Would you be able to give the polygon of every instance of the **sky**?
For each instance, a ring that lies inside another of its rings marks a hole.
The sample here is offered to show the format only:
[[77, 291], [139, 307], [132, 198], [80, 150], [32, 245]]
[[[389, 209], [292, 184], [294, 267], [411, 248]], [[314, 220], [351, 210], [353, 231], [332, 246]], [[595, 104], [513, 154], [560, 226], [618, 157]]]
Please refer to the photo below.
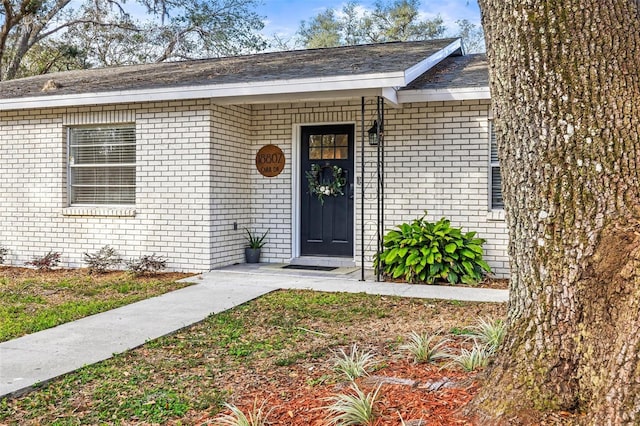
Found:
[[[285, 38], [293, 36], [298, 28], [302, 20], [308, 20], [327, 8], [341, 10], [346, 0], [263, 0], [263, 5], [256, 11], [265, 18], [265, 27], [262, 33], [267, 36], [275, 34]], [[421, 0], [420, 10], [428, 19], [440, 15], [446, 27], [453, 32], [457, 27], [454, 21], [466, 19], [479, 26], [480, 22], [480, 11], [476, 0]], [[367, 8], [373, 8], [374, 0], [362, 0], [357, 2]]]

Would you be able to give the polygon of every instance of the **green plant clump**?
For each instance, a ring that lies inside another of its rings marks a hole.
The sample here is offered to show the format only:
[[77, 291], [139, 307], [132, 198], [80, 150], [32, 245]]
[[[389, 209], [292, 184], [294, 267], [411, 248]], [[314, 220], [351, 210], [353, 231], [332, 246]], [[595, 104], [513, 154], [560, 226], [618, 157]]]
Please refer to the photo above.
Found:
[[247, 236], [246, 238], [248, 243], [248, 247], [254, 249], [260, 249], [266, 244], [265, 240], [270, 230], [268, 230], [260, 236], [260, 235], [253, 233], [247, 229], [245, 229]]
[[473, 327], [473, 333], [471, 337], [480, 341], [487, 346], [491, 352], [495, 352], [504, 339], [507, 332], [506, 323], [500, 319], [493, 321], [489, 319], [479, 319], [477, 325]]
[[491, 272], [489, 265], [482, 259], [484, 239], [476, 238], [476, 232], [462, 233], [461, 229], [452, 227], [449, 220], [442, 218], [436, 223], [428, 222], [424, 216], [415, 220], [410, 224], [406, 223], [399, 225], [397, 230], [391, 230], [384, 237], [383, 245], [384, 249], [374, 260], [374, 267], [386, 277], [394, 279], [403, 278], [410, 283], [423, 283], [432, 284], [440, 280], [445, 280], [452, 284], [462, 283], [472, 285], [476, 284], [483, 278], [485, 274]]
[[359, 377], [368, 375], [368, 369], [372, 368], [377, 364], [372, 353], [367, 351], [363, 352], [359, 350], [357, 345], [353, 343], [350, 354], [346, 354], [344, 350], [340, 349], [338, 354], [335, 355], [334, 360], [334, 369], [339, 372], [343, 373], [348, 379], [352, 381]]
[[263, 402], [262, 405], [258, 406], [256, 401], [254, 401], [253, 409], [246, 414], [233, 404], [224, 404], [227, 409], [231, 411], [231, 414], [221, 414], [215, 419], [216, 423], [214, 424], [221, 426], [263, 426], [268, 424], [267, 419], [270, 412], [265, 412], [264, 408], [266, 402]]
[[366, 395], [356, 384], [352, 382], [351, 386], [352, 394], [341, 394], [325, 399], [332, 403], [328, 406], [324, 407], [328, 412], [326, 420], [329, 425], [360, 425], [373, 426], [376, 422], [377, 416], [374, 406], [378, 398], [380, 390], [380, 386]]
[[414, 331], [412, 331], [409, 336], [409, 342], [399, 347], [401, 350], [409, 352], [413, 356], [415, 363], [423, 363], [434, 362], [440, 359], [449, 357], [449, 353], [444, 349], [449, 340], [447, 339], [442, 339], [435, 344], [436, 335], [430, 335], [427, 333], [419, 334]]

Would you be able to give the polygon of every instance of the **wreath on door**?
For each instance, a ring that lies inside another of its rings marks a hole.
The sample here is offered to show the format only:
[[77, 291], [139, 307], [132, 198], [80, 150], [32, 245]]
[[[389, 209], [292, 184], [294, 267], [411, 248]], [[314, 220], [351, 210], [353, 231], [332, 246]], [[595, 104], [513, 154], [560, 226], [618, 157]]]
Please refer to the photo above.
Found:
[[[346, 179], [343, 175], [343, 171], [341, 167], [327, 165], [323, 166], [316, 164], [312, 164], [310, 170], [305, 173], [308, 181], [309, 193], [316, 196], [323, 205], [324, 203], [324, 196], [331, 196], [336, 197], [340, 195], [344, 195], [343, 189], [346, 184]], [[332, 175], [331, 179], [324, 179], [324, 169], [331, 168]]]

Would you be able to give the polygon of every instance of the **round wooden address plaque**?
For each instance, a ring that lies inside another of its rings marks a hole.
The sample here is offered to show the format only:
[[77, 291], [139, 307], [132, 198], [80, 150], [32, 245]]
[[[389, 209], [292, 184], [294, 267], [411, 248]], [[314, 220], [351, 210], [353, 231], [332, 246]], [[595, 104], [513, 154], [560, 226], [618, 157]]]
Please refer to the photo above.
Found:
[[255, 161], [257, 170], [265, 177], [274, 177], [278, 175], [283, 171], [285, 164], [285, 156], [282, 150], [276, 145], [269, 144], [262, 147], [256, 155]]

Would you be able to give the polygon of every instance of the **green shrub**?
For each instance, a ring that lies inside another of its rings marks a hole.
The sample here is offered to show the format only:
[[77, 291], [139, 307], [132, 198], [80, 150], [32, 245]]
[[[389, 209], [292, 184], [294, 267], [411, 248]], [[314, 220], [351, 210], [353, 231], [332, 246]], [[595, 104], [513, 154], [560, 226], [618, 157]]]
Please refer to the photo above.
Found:
[[384, 236], [383, 251], [374, 259], [374, 267], [387, 277], [394, 279], [402, 278], [411, 283], [426, 283], [431, 284], [440, 280], [445, 280], [452, 284], [461, 283], [473, 285], [482, 279], [486, 272], [490, 272], [490, 267], [482, 258], [484, 239], [474, 237], [477, 232], [468, 232], [463, 234], [460, 228], [451, 227], [449, 220], [442, 218], [436, 223], [427, 222], [424, 216], [415, 220], [410, 224], [406, 223], [399, 225], [397, 230], [391, 230]]
[[51, 270], [59, 265], [61, 256], [60, 252], [49, 251], [46, 255], [40, 257], [38, 256], [34, 257], [32, 261], [25, 262], [26, 265], [32, 266], [39, 270], [47, 271]]
[[89, 253], [84, 253], [84, 262], [87, 263], [90, 271], [98, 273], [104, 273], [111, 269], [115, 269], [122, 263], [122, 259], [118, 252], [110, 246], [106, 245], [100, 249], [97, 253], [93, 254]]
[[166, 269], [167, 259], [161, 256], [157, 256], [155, 253], [151, 255], [144, 255], [139, 258], [135, 259], [130, 259], [127, 263], [127, 269], [136, 275], [154, 274]]

